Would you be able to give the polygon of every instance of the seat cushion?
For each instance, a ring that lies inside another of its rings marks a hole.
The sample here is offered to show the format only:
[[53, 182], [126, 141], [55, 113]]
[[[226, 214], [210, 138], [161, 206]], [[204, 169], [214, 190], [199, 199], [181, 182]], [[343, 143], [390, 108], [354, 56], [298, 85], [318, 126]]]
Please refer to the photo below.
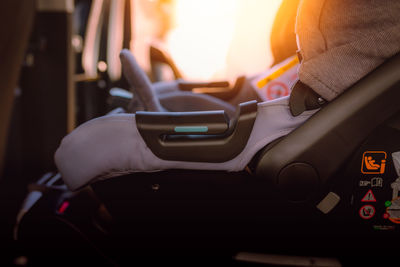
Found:
[[87, 122], [77, 128], [63, 139], [55, 154], [55, 162], [63, 177], [64, 181], [71, 190], [75, 190], [98, 179], [104, 179], [134, 172], [149, 172], [170, 169], [187, 169], [210, 170], [242, 171], [257, 152], [272, 141], [289, 133], [308, 119], [316, 111], [308, 111], [294, 118], [290, 113], [288, 105], [288, 97], [278, 99], [258, 104], [258, 111], [255, 123], [247, 144], [242, 152], [235, 159], [219, 163], [172, 161], [164, 160], [155, 156], [143, 140], [137, 129], [134, 114], [119, 114], [100, 117]]

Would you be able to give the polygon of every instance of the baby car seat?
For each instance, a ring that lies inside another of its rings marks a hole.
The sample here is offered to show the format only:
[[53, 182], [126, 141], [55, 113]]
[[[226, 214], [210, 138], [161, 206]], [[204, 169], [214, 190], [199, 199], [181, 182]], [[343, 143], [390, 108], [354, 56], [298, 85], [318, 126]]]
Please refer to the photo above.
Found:
[[[16, 236], [31, 245], [35, 237], [52, 239], [51, 247], [73, 248], [84, 243], [76, 240], [85, 240], [93, 251], [113, 262], [132, 262], [132, 256], [148, 255], [142, 252], [168, 252], [175, 260], [181, 258], [182, 254], [196, 252], [201, 258], [210, 255], [226, 256], [229, 262], [238, 251], [251, 251], [303, 255], [315, 254], [338, 257], [345, 263], [368, 263], [396, 255], [394, 242], [399, 236], [398, 189], [397, 184], [400, 143], [400, 55], [396, 55], [358, 82], [339, 97], [323, 107], [297, 129], [267, 145], [256, 153], [245, 169], [236, 172], [197, 170], [167, 170], [159, 172], [129, 174], [95, 182], [73, 193], [65, 188], [37, 185], [31, 190], [41, 192], [42, 197], [25, 209], [25, 215], [20, 218]], [[251, 132], [252, 123], [242, 123], [242, 128], [229, 129], [219, 142], [201, 132], [171, 135], [164, 126], [170, 122], [172, 126], [180, 122], [200, 119], [197, 115], [181, 113], [178, 117], [162, 113], [142, 112], [137, 118], [138, 128], [153, 121], [153, 128], [141, 127], [149, 132], [145, 141], [150, 149], [159, 157], [183, 160], [201, 144], [201, 156], [192, 155], [189, 160], [221, 162], [225, 160], [213, 152], [217, 146], [225, 147], [221, 150], [232, 151], [237, 144], [227, 141], [232, 136], [238, 135], [246, 141]], [[225, 125], [214, 112], [205, 111], [200, 114], [210, 120], [210, 128], [216, 129]], [[155, 141], [161, 136], [177, 140], [179, 145], [165, 148], [162, 143]], [[255, 111], [250, 105], [237, 121], [251, 121]], [[57, 225], [49, 225], [49, 220], [58, 221]], [[44, 228], [37, 226], [39, 222], [48, 225]], [[363, 253], [370, 253], [366, 260]]]
[[[125, 102], [124, 108], [130, 112], [135, 112], [139, 110], [154, 111], [171, 111], [175, 112], [186, 111], [224, 110], [230, 118], [235, 114], [237, 105], [243, 102], [254, 100], [259, 102], [278, 98], [289, 94], [291, 86], [297, 78], [297, 72], [298, 60], [296, 56], [284, 60], [266, 71], [259, 74], [247, 77], [243, 76], [238, 77], [233, 87], [229, 88], [229, 82], [225, 81], [209, 82], [196, 82], [184, 80], [182, 78], [172, 81], [160, 81], [155, 83], [151, 83], [145, 72], [140, 67], [132, 54], [129, 50], [125, 49], [120, 52], [121, 63], [124, 75], [129, 84], [131, 93], [126, 96], [124, 101], [113, 101], [118, 103]], [[113, 95], [122, 95], [117, 93], [122, 89], [114, 88], [109, 92]], [[121, 97], [114, 97], [118, 99]]]

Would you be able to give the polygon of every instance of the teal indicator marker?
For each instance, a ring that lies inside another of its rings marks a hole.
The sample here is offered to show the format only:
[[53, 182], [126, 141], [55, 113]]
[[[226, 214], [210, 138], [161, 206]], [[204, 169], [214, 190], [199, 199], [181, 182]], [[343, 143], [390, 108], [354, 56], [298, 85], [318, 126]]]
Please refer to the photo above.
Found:
[[185, 133], [202, 132], [208, 132], [208, 127], [206, 126], [176, 126], [174, 129], [175, 132], [180, 133]]

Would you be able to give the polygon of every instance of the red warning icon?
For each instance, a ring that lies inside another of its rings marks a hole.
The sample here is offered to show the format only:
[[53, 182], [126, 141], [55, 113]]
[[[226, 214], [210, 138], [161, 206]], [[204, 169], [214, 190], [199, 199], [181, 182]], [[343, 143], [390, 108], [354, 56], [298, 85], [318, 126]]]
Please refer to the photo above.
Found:
[[361, 202], [376, 202], [376, 199], [371, 189], [365, 194], [366, 195], [362, 198]]
[[359, 210], [359, 214], [362, 219], [371, 219], [375, 214], [375, 208], [373, 206], [369, 205], [365, 205]]
[[272, 81], [268, 86], [266, 90], [266, 95], [268, 100], [271, 100], [279, 98], [285, 96], [289, 94], [289, 89], [287, 85], [285, 83], [277, 81]]

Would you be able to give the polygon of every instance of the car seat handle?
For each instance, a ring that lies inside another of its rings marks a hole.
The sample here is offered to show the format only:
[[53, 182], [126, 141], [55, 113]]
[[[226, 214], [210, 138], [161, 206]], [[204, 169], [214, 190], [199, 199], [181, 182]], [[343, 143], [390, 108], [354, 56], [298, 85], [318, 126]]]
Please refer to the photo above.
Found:
[[245, 103], [240, 104], [235, 118], [229, 121], [224, 111], [179, 112], [143, 112], [141, 111], [136, 113], [136, 121], [137, 127], [143, 139], [154, 154], [162, 159], [180, 161], [203, 162], [224, 162], [234, 158], [243, 150], [247, 143], [254, 124], [257, 112], [257, 101], [250, 101]]

